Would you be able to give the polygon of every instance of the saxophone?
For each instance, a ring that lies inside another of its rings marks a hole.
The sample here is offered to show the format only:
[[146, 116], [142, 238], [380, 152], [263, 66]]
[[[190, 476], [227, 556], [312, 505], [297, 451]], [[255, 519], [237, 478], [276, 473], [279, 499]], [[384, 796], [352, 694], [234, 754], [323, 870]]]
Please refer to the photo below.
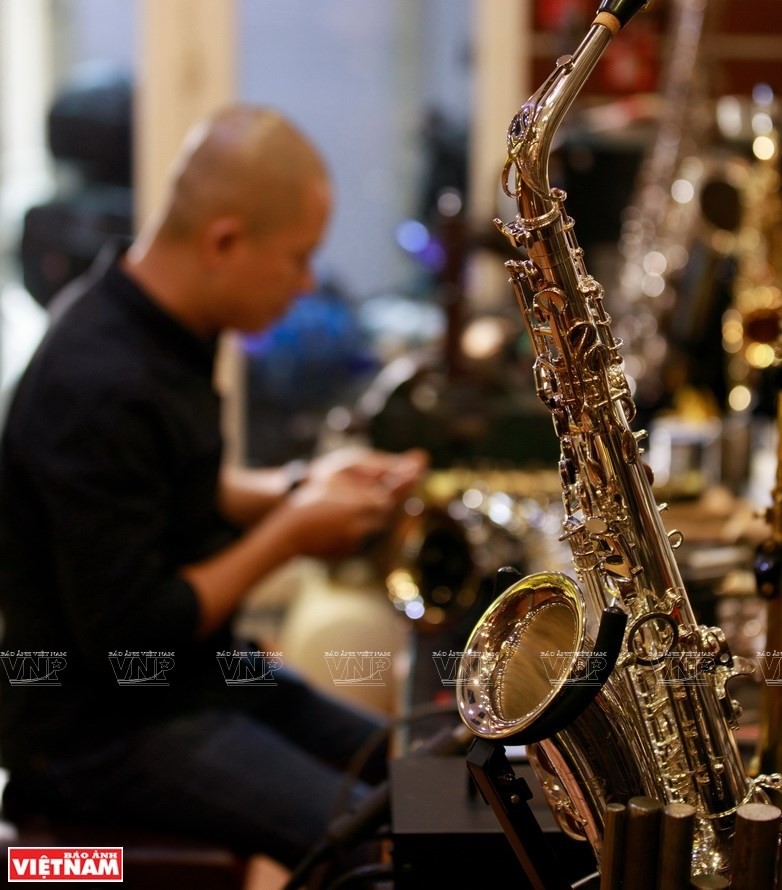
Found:
[[615, 34], [645, 5], [644, 0], [603, 0], [591, 27], [575, 52], [557, 60], [555, 70], [512, 120], [507, 135], [508, 152], [502, 186], [519, 208], [513, 222], [494, 221], [500, 230], [526, 257], [505, 264], [535, 352], [534, 379], [538, 396], [549, 409], [561, 444], [560, 473], [564, 506], [563, 539], [570, 543], [577, 582], [563, 573], [545, 572], [519, 580], [498, 597], [474, 628], [458, 670], [457, 701], [461, 719], [476, 737], [523, 743], [560, 827], [570, 836], [590, 841], [600, 863], [606, 804], [642, 794], [665, 803], [680, 802], [693, 806], [697, 814], [692, 866], [694, 874], [729, 871], [735, 811], [745, 803], [766, 802], [763, 779], [748, 777], [733, 735], [740, 709], [727, 693], [726, 681], [754, 668], [731, 654], [721, 629], [698, 625], [673, 554], [683, 538], [678, 531], [666, 532], [639, 444], [645, 433], [631, 430], [635, 408], [599, 283], [588, 274], [565, 206], [565, 192], [548, 184], [548, 153], [560, 122]]

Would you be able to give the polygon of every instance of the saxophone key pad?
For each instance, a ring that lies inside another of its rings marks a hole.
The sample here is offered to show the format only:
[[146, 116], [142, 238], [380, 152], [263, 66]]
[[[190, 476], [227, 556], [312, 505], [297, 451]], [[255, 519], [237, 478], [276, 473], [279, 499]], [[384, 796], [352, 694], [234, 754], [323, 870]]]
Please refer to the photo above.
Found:
[[587, 518], [584, 523], [584, 527], [589, 534], [598, 536], [605, 534], [610, 527], [604, 518], [598, 516]]

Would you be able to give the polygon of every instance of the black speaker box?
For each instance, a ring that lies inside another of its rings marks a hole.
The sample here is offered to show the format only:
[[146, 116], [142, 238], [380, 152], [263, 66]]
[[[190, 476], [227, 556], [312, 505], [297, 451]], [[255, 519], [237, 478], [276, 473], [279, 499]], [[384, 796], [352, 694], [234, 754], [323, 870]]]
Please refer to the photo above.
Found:
[[[525, 890], [531, 886], [493, 812], [471, 784], [464, 757], [409, 757], [393, 761], [391, 765], [391, 799], [395, 890], [429, 890], [504, 887]], [[575, 881], [596, 871], [594, 856], [588, 844], [572, 840], [558, 829], [535, 776], [528, 764], [516, 765], [517, 774], [526, 779], [533, 793], [530, 805], [548, 841], [554, 861], [561, 864], [565, 880]]]

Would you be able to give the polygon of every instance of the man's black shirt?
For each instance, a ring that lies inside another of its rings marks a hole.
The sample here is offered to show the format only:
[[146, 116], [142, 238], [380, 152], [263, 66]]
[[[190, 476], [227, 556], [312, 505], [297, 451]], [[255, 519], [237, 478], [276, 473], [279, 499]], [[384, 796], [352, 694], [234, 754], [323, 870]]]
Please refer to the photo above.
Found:
[[[235, 533], [216, 513], [216, 487], [221, 451], [218, 398], [212, 386], [214, 343], [198, 339], [165, 312], [112, 261], [101, 260], [51, 326], [17, 387], [7, 418], [0, 457], [0, 593], [5, 624], [0, 722], [3, 765], [23, 770], [38, 760], [78, 753], [160, 718], [191, 707], [222, 688], [216, 653], [231, 643], [227, 631], [194, 643], [198, 616], [196, 594], [178, 571], [228, 543]], [[157, 676], [122, 685], [117, 680], [134, 652], [140, 653], [136, 665], [169, 665]], [[159, 653], [170, 656], [170, 662], [154, 662]]]

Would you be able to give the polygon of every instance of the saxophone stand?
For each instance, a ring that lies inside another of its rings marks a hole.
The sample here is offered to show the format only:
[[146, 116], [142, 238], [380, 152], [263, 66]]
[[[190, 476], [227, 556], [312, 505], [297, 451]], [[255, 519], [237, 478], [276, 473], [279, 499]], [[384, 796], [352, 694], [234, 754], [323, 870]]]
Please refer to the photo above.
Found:
[[504, 746], [497, 742], [479, 738], [473, 742], [467, 756], [467, 765], [469, 772], [487, 804], [491, 807], [526, 875], [532, 890], [572, 890], [572, 884], [561, 874], [547, 840], [528, 803], [533, 795], [526, 780], [516, 776], [506, 756]]

